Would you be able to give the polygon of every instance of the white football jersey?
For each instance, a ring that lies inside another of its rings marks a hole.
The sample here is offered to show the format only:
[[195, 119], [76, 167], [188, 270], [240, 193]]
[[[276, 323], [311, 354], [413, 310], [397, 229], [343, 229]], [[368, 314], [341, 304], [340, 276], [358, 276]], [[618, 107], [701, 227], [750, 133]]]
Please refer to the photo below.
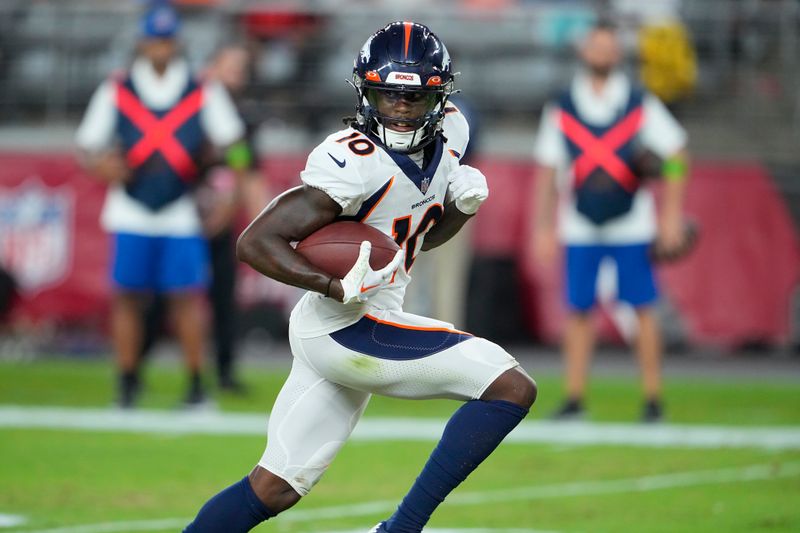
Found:
[[443, 129], [443, 140], [434, 142], [434, 155], [422, 169], [409, 156], [386, 150], [356, 129], [348, 128], [332, 134], [313, 150], [300, 177], [304, 184], [323, 191], [342, 207], [341, 219], [358, 221], [370, 225], [394, 239], [405, 252], [405, 258], [390, 285], [364, 303], [344, 304], [315, 292], [307, 292], [292, 311], [291, 319], [295, 334], [304, 338], [327, 334], [355, 323], [365, 314], [375, 309], [400, 309], [413, 265], [421, 249], [425, 235], [443, 215], [448, 193], [448, 175], [456, 168], [469, 140], [467, 121], [454, 105], [447, 103]]

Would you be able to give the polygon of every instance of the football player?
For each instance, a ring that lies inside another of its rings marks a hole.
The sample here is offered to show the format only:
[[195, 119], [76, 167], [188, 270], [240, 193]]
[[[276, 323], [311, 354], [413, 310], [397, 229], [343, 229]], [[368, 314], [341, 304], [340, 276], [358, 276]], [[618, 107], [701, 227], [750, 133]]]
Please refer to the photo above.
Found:
[[[250, 224], [238, 241], [237, 256], [268, 277], [309, 290], [292, 311], [289, 334], [294, 361], [290, 375], [277, 398], [270, 417], [266, 452], [248, 476], [209, 499], [185, 532], [244, 532], [296, 504], [319, 480], [353, 430], [373, 393], [410, 399], [447, 398], [464, 402], [451, 418], [429, 460], [394, 514], [371, 531], [401, 533], [421, 531], [438, 505], [474, 470], [527, 414], [537, 395], [536, 385], [512, 356], [496, 344], [455, 329], [451, 324], [402, 312], [403, 295], [418, 253], [443, 244], [471, 218], [488, 195], [487, 181], [479, 170], [458, 163], [468, 143], [467, 121], [447, 99], [454, 89], [451, 61], [445, 45], [425, 25], [394, 21], [368, 38], [355, 61], [353, 82], [358, 98], [356, 116], [346, 129], [334, 133], [313, 150], [301, 175], [303, 185], [284, 193]], [[324, 225], [343, 219], [358, 220], [393, 237], [401, 249], [387, 267], [374, 272], [369, 265], [370, 243], [362, 243], [360, 256], [344, 279], [332, 278], [296, 253], [290, 243], [301, 240]]]

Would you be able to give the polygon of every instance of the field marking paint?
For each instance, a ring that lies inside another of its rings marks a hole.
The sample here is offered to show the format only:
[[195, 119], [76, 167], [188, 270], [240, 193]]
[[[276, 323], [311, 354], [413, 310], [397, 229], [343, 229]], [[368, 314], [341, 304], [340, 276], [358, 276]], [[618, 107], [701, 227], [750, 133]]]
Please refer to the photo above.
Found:
[[547, 499], [578, 496], [646, 492], [658, 490], [702, 485], [777, 479], [800, 476], [800, 461], [780, 464], [757, 464], [744, 467], [702, 471], [691, 471], [616, 480], [584, 481], [547, 486], [534, 486], [497, 490], [492, 492], [455, 494], [447, 500], [449, 505], [475, 505], [499, 502]]
[[18, 515], [4, 514], [0, 513], [0, 528], [10, 527], [14, 526], [18, 526], [23, 524], [27, 522], [26, 516]]
[[[603, 444], [651, 447], [743, 448], [748, 447], [774, 449], [800, 449], [800, 427], [736, 427], [701, 425], [599, 423], [579, 422], [524, 421], [504, 441], [508, 443], [542, 443], [574, 445], [594, 445]], [[183, 412], [148, 410], [123, 411], [115, 409], [95, 409], [51, 407], [0, 406], [0, 428], [28, 428], [168, 434], [266, 435], [267, 416], [255, 414], [211, 412]], [[368, 418], [361, 419], [352, 436], [351, 441], [437, 441], [447, 420], [441, 419], [388, 418]]]
[[[800, 461], [780, 464], [758, 464], [735, 468], [699, 471], [690, 471], [615, 480], [586, 481], [538, 486], [531, 486], [489, 491], [456, 493], [447, 498], [447, 506], [468, 506], [502, 502], [524, 501], [583, 496], [644, 492], [667, 489], [725, 483], [780, 479], [800, 476]], [[301, 522], [345, 517], [364, 516], [393, 512], [397, 504], [396, 500], [384, 500], [352, 505], [333, 506], [314, 509], [300, 509], [280, 516], [274, 520], [282, 523]], [[175, 519], [89, 524], [41, 530], [18, 530], [12, 533], [113, 533], [127, 531], [155, 531], [184, 527], [191, 519]]]
[[154, 531], [171, 530], [183, 528], [189, 523], [191, 519], [182, 519], [173, 518], [169, 519], [111, 522], [79, 525], [49, 529], [41, 530], [17, 530], [5, 532], [6, 533], [113, 533], [140, 531]]

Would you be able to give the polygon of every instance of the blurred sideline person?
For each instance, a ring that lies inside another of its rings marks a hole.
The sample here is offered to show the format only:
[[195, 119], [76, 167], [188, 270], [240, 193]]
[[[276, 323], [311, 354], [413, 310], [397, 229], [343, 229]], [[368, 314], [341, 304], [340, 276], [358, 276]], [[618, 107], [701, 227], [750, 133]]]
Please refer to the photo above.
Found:
[[94, 94], [76, 135], [76, 142], [88, 171], [110, 184], [100, 223], [113, 237], [112, 277], [115, 293], [111, 316], [111, 334], [120, 374], [118, 404], [126, 409], [135, 405], [140, 389], [138, 361], [143, 338], [143, 307], [154, 294], [164, 294], [168, 300], [170, 317], [184, 355], [189, 376], [189, 385], [185, 399], [187, 405], [200, 405], [206, 400], [201, 378], [204, 350], [203, 299], [208, 280], [208, 252], [196, 204], [191, 193], [199, 174], [200, 161], [208, 141], [219, 147], [231, 146], [243, 137], [244, 128], [227, 93], [218, 83], [198, 84], [185, 61], [179, 57], [176, 36], [179, 24], [177, 12], [168, 4], [160, 2], [149, 7], [142, 18], [136, 58], [128, 71], [103, 82]]
[[251, 53], [243, 44], [229, 44], [220, 48], [212, 59], [206, 73], [207, 79], [219, 82], [227, 89], [245, 126], [245, 139], [229, 150], [225, 163], [211, 168], [202, 191], [201, 204], [206, 235], [209, 240], [211, 259], [211, 281], [209, 289], [209, 298], [212, 309], [217, 378], [220, 389], [236, 392], [244, 392], [243, 386], [236, 376], [234, 365], [236, 354], [235, 340], [237, 319], [236, 294], [236, 282], [237, 262], [235, 257], [236, 223], [238, 214], [242, 208], [250, 221], [254, 219], [267, 203], [267, 194], [253, 139], [258, 124], [248, 121], [249, 117], [242, 112], [241, 104], [244, 93], [250, 81]]
[[0, 263], [0, 337], [4, 331], [3, 326], [11, 314], [12, 310], [19, 299], [18, 288], [16, 280], [12, 273], [8, 270]]
[[[662, 340], [654, 308], [658, 295], [650, 256], [651, 242], [664, 255], [683, 246], [682, 206], [687, 172], [686, 133], [657, 98], [635, 86], [619, 68], [622, 57], [620, 45], [613, 25], [601, 21], [590, 31], [579, 49], [583, 67], [560, 97], [544, 108], [535, 148], [535, 156], [538, 162], [534, 253], [541, 262], [555, 261], [559, 239], [566, 247], [565, 272], [568, 314], [563, 347], [566, 366], [566, 400], [555, 418], [573, 418], [583, 415], [586, 382], [594, 341], [591, 311], [595, 307], [598, 270], [603, 259], [610, 256], [617, 264], [618, 299], [634, 307], [639, 322], [636, 349], [641, 369], [645, 400], [642, 421], [657, 421], [662, 418], [661, 383]], [[664, 193], [657, 220], [653, 196], [642, 184], [636, 165], [647, 149], [663, 160]]]
[[[237, 319], [236, 289], [237, 263], [235, 256], [235, 236], [237, 216], [243, 208], [249, 221], [256, 217], [266, 203], [267, 193], [252, 138], [258, 124], [249, 122], [241, 110], [241, 99], [250, 79], [250, 52], [243, 44], [227, 44], [217, 50], [210, 61], [203, 78], [206, 82], [218, 82], [227, 90], [245, 127], [244, 139], [228, 147], [222, 157], [214, 157], [214, 161], [203, 172], [203, 177], [195, 192], [205, 235], [208, 240], [210, 256], [210, 280], [208, 291], [211, 313], [217, 384], [222, 391], [245, 393], [245, 387], [237, 377], [235, 370]], [[155, 298], [147, 308], [145, 318], [146, 328], [140, 356], [143, 360], [156, 341], [161, 329], [165, 307], [164, 295]]]
[[[447, 398], [464, 402], [449, 421], [432, 456], [392, 517], [371, 529], [373, 533], [420, 532], [438, 505], [491, 453], [528, 412], [536, 397], [536, 385], [512, 356], [496, 344], [454, 329], [451, 324], [402, 311], [403, 296], [418, 252], [435, 248], [450, 239], [476, 212], [489, 193], [483, 174], [458, 162], [469, 140], [465, 118], [446, 100], [452, 91], [453, 74], [449, 55], [443, 43], [424, 25], [396, 21], [370, 36], [357, 56], [352, 77], [358, 100], [356, 117], [347, 121], [349, 128], [333, 133], [311, 152], [299, 186], [279, 196], [243, 233], [237, 245], [238, 257], [266, 276], [308, 290], [292, 312], [288, 334], [294, 359], [292, 369], [270, 413], [266, 451], [250, 474], [208, 500], [185, 531], [189, 533], [241, 533], [295, 505], [317, 483], [349, 437], [373, 393], [410, 399]], [[341, 279], [329, 276], [296, 253], [290, 244], [341, 218], [361, 221], [394, 238], [401, 248], [387, 266], [375, 272], [369, 267], [370, 245], [365, 241], [352, 269]]]

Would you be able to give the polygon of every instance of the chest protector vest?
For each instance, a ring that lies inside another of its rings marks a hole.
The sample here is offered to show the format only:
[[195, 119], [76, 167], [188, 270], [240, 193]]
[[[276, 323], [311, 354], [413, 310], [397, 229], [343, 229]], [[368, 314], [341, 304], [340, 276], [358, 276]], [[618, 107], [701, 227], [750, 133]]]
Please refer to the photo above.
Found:
[[177, 199], [188, 191], [199, 177], [198, 162], [205, 146], [205, 139], [199, 116], [202, 105], [202, 89], [194, 80], [190, 79], [179, 100], [171, 108], [164, 110], [153, 110], [144, 105], [136, 92], [130, 77], [116, 84], [116, 101], [118, 113], [117, 132], [129, 166], [133, 169], [133, 178], [126, 186], [126, 192], [132, 197], [154, 211]]
[[636, 151], [636, 137], [641, 128], [643, 92], [632, 87], [628, 102], [619, 115], [607, 125], [599, 126], [586, 122], [577, 111], [570, 92], [566, 91], [559, 99], [560, 107], [559, 125], [566, 141], [572, 166], [574, 190], [577, 210], [593, 222], [599, 225], [628, 212], [632, 208], [633, 199], [641, 181], [634, 170]]

